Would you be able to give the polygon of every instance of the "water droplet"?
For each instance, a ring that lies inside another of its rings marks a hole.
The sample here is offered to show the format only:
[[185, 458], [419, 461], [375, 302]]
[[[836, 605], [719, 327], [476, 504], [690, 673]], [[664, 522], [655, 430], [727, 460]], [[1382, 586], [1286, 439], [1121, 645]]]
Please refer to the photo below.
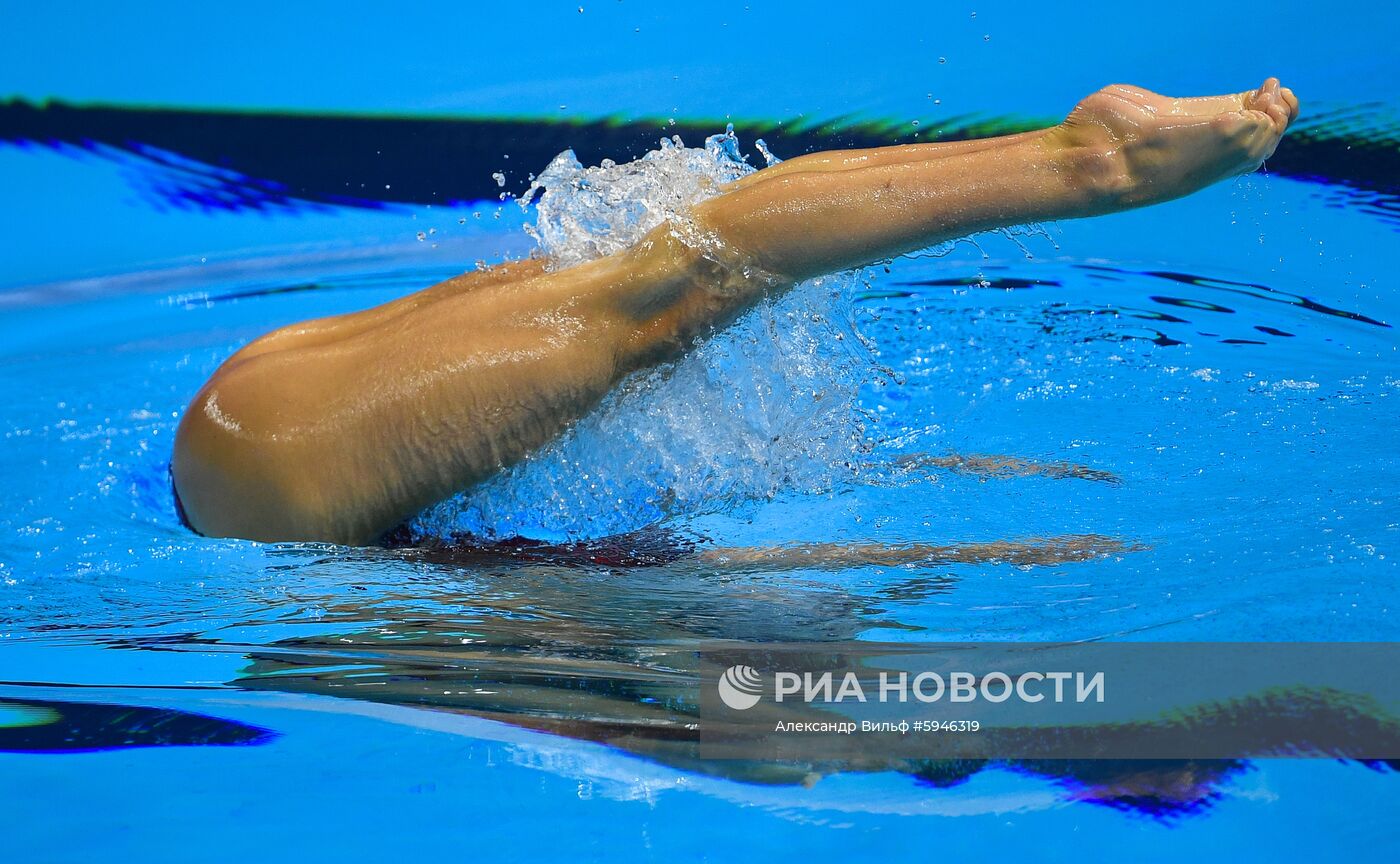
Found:
[[990, 35], [988, 34], [984, 34], [984, 42], [986, 41], [990, 41]]
[[492, 177], [499, 187], [504, 187], [506, 178], [502, 172], [494, 172]]
[[421, 232], [417, 232], [416, 236], [419, 242], [425, 241], [427, 235], [423, 232], [419, 231]]
[[772, 166], [784, 161], [773, 154], [766, 143], [763, 139], [756, 139], [755, 146], [759, 151], [763, 157], [767, 166]]
[[939, 57], [937, 61], [941, 64], [946, 64], [946, 61], [947, 63], [946, 57]]
[[921, 124], [919, 120], [913, 120], [912, 122], [912, 126], [917, 127]]

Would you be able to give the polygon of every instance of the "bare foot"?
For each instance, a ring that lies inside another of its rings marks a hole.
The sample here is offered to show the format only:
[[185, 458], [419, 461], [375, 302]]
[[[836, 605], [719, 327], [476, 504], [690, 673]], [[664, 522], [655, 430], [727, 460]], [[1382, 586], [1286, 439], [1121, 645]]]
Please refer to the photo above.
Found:
[[1100, 194], [1104, 211], [1170, 200], [1190, 193], [1222, 179], [1254, 171], [1272, 154], [1286, 128], [1298, 115], [1298, 99], [1275, 78], [1268, 78], [1259, 89], [1228, 95], [1190, 98], [1170, 98], [1130, 85], [1111, 85], [1085, 98], [1061, 125], [1051, 132], [1051, 141], [1086, 156], [1083, 181]]

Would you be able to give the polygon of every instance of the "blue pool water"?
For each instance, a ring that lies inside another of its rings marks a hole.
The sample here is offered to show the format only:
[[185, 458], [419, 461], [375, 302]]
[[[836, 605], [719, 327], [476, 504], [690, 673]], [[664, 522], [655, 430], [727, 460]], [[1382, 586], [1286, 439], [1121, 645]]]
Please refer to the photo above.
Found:
[[[885, 24], [924, 14], [924, 29], [786, 15], [765, 7], [636, 13], [586, 5], [537, 15], [499, 11], [457, 25], [565, 47], [533, 67], [511, 52], [464, 84], [439, 57], [442, 26], [378, 21], [402, 38], [375, 56], [413, 96], [345, 66], [298, 89], [234, 61], [230, 46], [255, 35], [307, 72], [330, 57], [286, 34], [309, 35], [320, 13], [268, 9], [262, 30], [238, 21], [209, 33], [206, 58], [169, 36], [168, 16], [132, 24], [133, 61], [108, 75], [42, 66], [44, 44], [85, 47], [95, 68], [105, 61], [100, 26], [21, 12], [30, 39], [4, 54], [16, 96], [100, 102], [431, 114], [690, 118], [716, 134], [733, 117], [932, 116], [1045, 116], [1110, 78], [1181, 92], [1250, 85], [1276, 71], [1306, 100], [1300, 127], [1391, 144], [1325, 164], [1320, 148], [1295, 150], [1291, 170], [1257, 174], [1151, 210], [994, 235], [801, 289], [592, 418], [538, 460], [420, 520], [420, 531], [585, 539], [655, 524], [726, 547], [815, 542], [944, 543], [1093, 533], [1138, 544], [1132, 553], [1056, 566], [944, 565], [748, 572], [719, 568], [454, 561], [400, 551], [203, 539], [178, 524], [166, 479], [173, 431], [193, 392], [236, 347], [281, 324], [376, 305], [474, 266], [529, 253], [532, 212], [490, 196], [393, 199], [393, 165], [372, 202], [281, 189], [162, 146], [12, 134], [0, 141], [5, 246], [0, 291], [0, 822], [15, 860], [225, 860], [442, 855], [498, 860], [876, 860], [895, 856], [1049, 860], [1321, 857], [1388, 860], [1399, 831], [1394, 773], [1332, 760], [1269, 760], [1196, 769], [1147, 802], [1008, 768], [988, 768], [955, 785], [896, 771], [746, 776], [697, 757], [681, 732], [695, 717], [696, 672], [678, 658], [711, 640], [913, 640], [1391, 641], [1396, 631], [1400, 397], [1393, 116], [1395, 13], [1376, 10], [1370, 21], [1312, 21], [1305, 6], [1280, 8], [1283, 23], [1352, 41], [1345, 57], [1305, 43], [1229, 52], [1245, 22], [1214, 9], [1210, 33], [1176, 21], [1131, 50], [1097, 19], [1083, 24], [1103, 55], [1013, 88], [1012, 62], [1048, 57], [1047, 35], [1070, 35], [1049, 11], [893, 10]], [[1119, 478], [986, 477], [903, 466], [902, 455], [991, 454], [1086, 465]], [[809, 55], [864, 38], [913, 61], [835, 76]], [[461, 165], [463, 174], [511, 170], [509, 193], [545, 164], [512, 165]], [[342, 50], [353, 50], [377, 24], [334, 18]], [[204, 70], [218, 97], [169, 72], [183, 64]], [[690, 29], [684, 60], [668, 61], [661, 33], [673, 46]], [[768, 82], [763, 93], [730, 81], [748, 75]], [[964, 71], [939, 80], [939, 55]]]

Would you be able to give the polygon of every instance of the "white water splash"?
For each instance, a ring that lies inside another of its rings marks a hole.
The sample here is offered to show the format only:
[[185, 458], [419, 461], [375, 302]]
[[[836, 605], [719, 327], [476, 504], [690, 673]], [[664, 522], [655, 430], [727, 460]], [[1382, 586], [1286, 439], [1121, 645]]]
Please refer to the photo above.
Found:
[[[544, 539], [583, 538], [633, 530], [668, 516], [724, 511], [786, 491], [821, 493], [852, 477], [868, 448], [866, 422], [857, 402], [860, 387], [878, 367], [856, 328], [853, 296], [860, 274], [847, 273], [811, 280], [763, 304], [677, 362], [629, 377], [601, 406], [555, 442], [508, 471], [423, 513], [414, 524], [415, 532], [438, 537], [464, 532], [483, 537], [529, 536]], [[704, 148], [687, 148], [675, 137], [635, 162], [584, 168], [569, 150], [557, 157], [535, 180], [523, 202], [535, 201], [536, 222], [527, 229], [556, 270], [625, 249], [658, 225], [682, 219], [689, 208], [719, 193], [721, 185], [751, 173], [731, 130], [708, 139]]]
[[669, 220], [681, 219], [688, 209], [719, 194], [721, 185], [738, 179], [756, 170], [743, 159], [731, 126], [724, 134], [711, 136], [702, 148], [685, 148], [678, 136], [661, 140], [659, 148], [630, 163], [618, 164], [606, 159], [598, 167], [584, 168], [570, 149], [558, 155], [539, 175], [519, 202], [524, 206], [536, 203], [536, 222], [525, 229], [557, 270], [630, 248], [648, 232]]

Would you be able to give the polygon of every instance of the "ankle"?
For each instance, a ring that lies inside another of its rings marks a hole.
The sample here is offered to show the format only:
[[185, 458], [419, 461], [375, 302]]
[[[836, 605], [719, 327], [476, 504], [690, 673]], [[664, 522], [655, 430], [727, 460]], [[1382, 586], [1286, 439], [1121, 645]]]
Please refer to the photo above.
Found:
[[1129, 167], [1124, 151], [1124, 142], [1115, 140], [1108, 131], [1088, 124], [1076, 124], [1065, 122], [1046, 131], [1044, 141], [1065, 173], [1070, 184], [1081, 195], [1081, 204], [1088, 215], [1117, 211], [1130, 206], [1139, 185]]

